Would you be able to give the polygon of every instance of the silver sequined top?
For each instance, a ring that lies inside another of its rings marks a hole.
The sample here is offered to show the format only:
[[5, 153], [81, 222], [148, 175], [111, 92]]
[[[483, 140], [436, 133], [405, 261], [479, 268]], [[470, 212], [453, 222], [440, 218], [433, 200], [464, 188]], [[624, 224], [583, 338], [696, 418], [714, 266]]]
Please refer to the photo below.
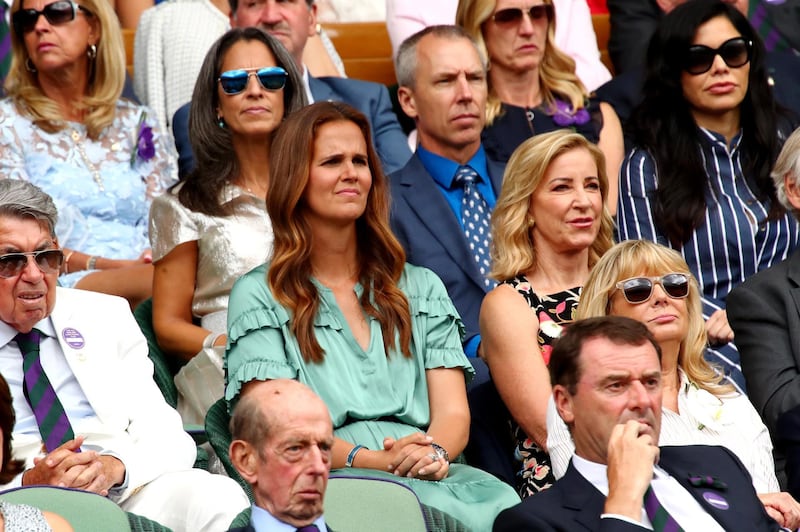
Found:
[[5, 532], [52, 532], [51, 528], [47, 522], [40, 509], [30, 506], [22, 504], [14, 504], [3, 501], [0, 501], [0, 512], [3, 515]]
[[233, 203], [233, 214], [225, 217], [210, 216], [189, 210], [180, 203], [174, 191], [155, 198], [150, 209], [150, 238], [154, 262], [160, 260], [180, 244], [197, 240], [198, 254], [196, 285], [192, 303], [193, 316], [200, 318], [209, 314], [227, 310], [230, 291], [236, 279], [253, 268], [265, 262], [271, 252], [273, 239], [271, 224], [266, 212], [265, 201], [234, 185], [228, 185], [221, 193], [223, 203]]

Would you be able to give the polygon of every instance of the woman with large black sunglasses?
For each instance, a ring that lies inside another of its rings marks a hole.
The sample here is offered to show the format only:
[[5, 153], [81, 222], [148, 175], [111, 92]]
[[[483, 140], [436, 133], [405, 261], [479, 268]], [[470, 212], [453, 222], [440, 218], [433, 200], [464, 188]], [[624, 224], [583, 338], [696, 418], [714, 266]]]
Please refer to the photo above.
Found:
[[[630, 240], [613, 246], [595, 265], [583, 289], [575, 319], [610, 315], [627, 317], [645, 323], [661, 348], [661, 369], [662, 409], [659, 445], [721, 445], [733, 452], [752, 476], [753, 485], [768, 513], [782, 525], [793, 530], [800, 524], [800, 505], [787, 493], [780, 492], [772, 456], [772, 444], [766, 427], [747, 397], [734, 391], [732, 386], [724, 382], [718, 367], [710, 365], [704, 358], [706, 336], [698, 285], [684, 260], [676, 251], [646, 240]], [[575, 450], [569, 433], [550, 400], [547, 417], [547, 444], [556, 477], [562, 477]], [[606, 384], [609, 394], [619, 387], [635, 386], [621, 375], [619, 381]]]
[[711, 345], [706, 357], [723, 366], [730, 381], [743, 393], [745, 384], [725, 311], [726, 295], [747, 277], [786, 258], [797, 245], [800, 232], [798, 224], [778, 201], [769, 172], [783, 141], [794, 128], [773, 98], [764, 62], [764, 46], [744, 15], [730, 4], [716, 0], [696, 0], [677, 7], [663, 18], [649, 46], [643, 100], [632, 116], [630, 130], [635, 147], [628, 155], [621, 169], [618, 220], [620, 240], [641, 238], [655, 241], [680, 251], [700, 285], [707, 331]]
[[0, 161], [3, 177], [27, 180], [41, 187], [56, 200], [61, 215], [58, 236], [65, 253], [60, 284], [127, 297], [132, 307], [151, 295], [152, 269], [147, 232], [147, 217], [150, 201], [176, 180], [177, 174], [171, 138], [163, 135], [149, 109], [120, 98], [125, 78], [124, 47], [117, 17], [106, 0], [15, 0], [10, 8], [12, 61], [4, 87], [9, 98], [0, 103]]
[[272, 230], [266, 210], [266, 201], [273, 134], [287, 115], [307, 104], [300, 75], [291, 57], [275, 38], [256, 28], [238, 28], [229, 31], [217, 40], [207, 53], [194, 89], [189, 121], [189, 134], [197, 164], [185, 180], [154, 201], [150, 213], [150, 234], [155, 268], [153, 290], [153, 323], [159, 344], [182, 369], [175, 378], [179, 393], [178, 409], [185, 423], [202, 423], [209, 406], [223, 395], [222, 355], [226, 341], [226, 316], [230, 291], [236, 278], [266, 261], [272, 247]]

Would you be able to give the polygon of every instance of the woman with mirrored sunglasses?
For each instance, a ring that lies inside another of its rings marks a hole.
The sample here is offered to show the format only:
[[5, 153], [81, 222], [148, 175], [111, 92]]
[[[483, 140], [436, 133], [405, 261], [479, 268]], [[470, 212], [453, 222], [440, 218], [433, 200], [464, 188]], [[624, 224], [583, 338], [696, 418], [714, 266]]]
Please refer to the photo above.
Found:
[[149, 109], [120, 98], [125, 78], [124, 47], [118, 21], [107, 0], [15, 0], [11, 7], [11, 41], [13, 56], [5, 87], [7, 99], [0, 101], [0, 163], [4, 177], [27, 180], [37, 185], [53, 197], [61, 215], [57, 234], [65, 253], [60, 284], [127, 297], [133, 307], [152, 293], [152, 272], [146, 222], [150, 201], [176, 180], [177, 174], [171, 137], [163, 135]]
[[[575, 319], [611, 315], [628, 317], [644, 322], [661, 347], [662, 388], [662, 412], [659, 445], [721, 445], [733, 452], [752, 476], [753, 484], [768, 512], [784, 526], [797, 529], [800, 505], [787, 493], [781, 493], [774, 469], [771, 440], [767, 429], [747, 397], [737, 392], [722, 380], [721, 369], [705, 360], [707, 340], [702, 312], [699, 288], [686, 263], [676, 251], [649, 241], [631, 240], [613, 246], [595, 265], [584, 287]], [[550, 401], [547, 418], [548, 437], [547, 442], [556, 475], [559, 479], [566, 470], [574, 450], [569, 432]]]
[[489, 96], [486, 108], [486, 124], [482, 137], [483, 145], [489, 158], [502, 162], [508, 161], [514, 150], [526, 139], [538, 134], [564, 128], [579, 132], [603, 151], [606, 161], [606, 172], [611, 180], [607, 201], [613, 216], [617, 205], [617, 174], [624, 154], [621, 125], [611, 106], [590, 96], [585, 86], [576, 75], [574, 60], [555, 45], [556, 12], [552, 0], [538, 0], [521, 4], [516, 0], [459, 0], [455, 23], [462, 27], [476, 39], [483, 54], [488, 57], [490, 65], [488, 73]]
[[192, 98], [189, 134], [197, 164], [185, 180], [154, 201], [150, 213], [150, 233], [155, 269], [153, 291], [153, 323], [159, 344], [181, 369], [175, 380], [179, 391], [178, 409], [186, 423], [202, 423], [208, 407], [223, 395], [222, 355], [226, 340], [226, 317], [230, 290], [237, 278], [266, 260], [272, 248], [272, 229], [265, 209], [273, 134], [287, 115], [307, 104], [300, 75], [291, 57], [277, 40], [257, 28], [241, 28], [228, 31], [211, 46], [201, 67]]
[[571, 322], [581, 296], [581, 289], [593, 266], [612, 244], [613, 220], [604, 205], [609, 186], [602, 151], [576, 132], [559, 130], [527, 139], [514, 153], [504, 173], [503, 187], [492, 217], [492, 277], [500, 283], [484, 297], [480, 312], [481, 355], [487, 363], [495, 386], [508, 410], [497, 414], [503, 417], [495, 432], [511, 429], [513, 439], [505, 450], [516, 471], [515, 484], [521, 497], [525, 498], [550, 487], [554, 481], [547, 452], [545, 413], [551, 390], [547, 368], [553, 344], [564, 326]]
[[781, 145], [792, 129], [790, 114], [780, 109], [773, 99], [764, 62], [764, 48], [760, 39], [745, 17], [733, 5], [717, 0], [693, 0], [674, 9], [662, 19], [649, 47], [642, 102], [632, 116], [630, 129], [635, 147], [627, 156], [620, 174], [619, 239], [649, 239], [679, 250], [699, 283], [709, 338], [722, 357], [715, 361], [724, 368], [729, 380], [743, 393], [745, 384], [725, 309], [726, 294], [746, 278], [786, 258], [800, 241], [800, 227], [776, 198], [776, 191], [769, 174]]

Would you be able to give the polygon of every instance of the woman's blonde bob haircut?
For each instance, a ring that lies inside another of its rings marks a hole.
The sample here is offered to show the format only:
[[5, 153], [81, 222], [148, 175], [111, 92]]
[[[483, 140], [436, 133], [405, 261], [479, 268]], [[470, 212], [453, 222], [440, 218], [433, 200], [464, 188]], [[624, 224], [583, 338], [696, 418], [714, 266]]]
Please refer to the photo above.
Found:
[[[98, 35], [96, 56], [94, 60], [90, 59], [87, 52], [88, 91], [82, 102], [78, 104], [79, 109], [85, 110], [84, 123], [90, 138], [97, 139], [102, 131], [114, 121], [117, 102], [122, 92], [125, 76], [125, 51], [119, 22], [108, 0], [79, 0], [78, 4], [86, 8], [91, 14], [81, 11], [76, 16], [86, 16], [88, 23], [94, 27]], [[38, 72], [31, 72], [25, 67], [30, 58], [24, 43], [24, 36], [18, 34], [12, 26], [12, 62], [4, 86], [7, 95], [13, 99], [19, 113], [30, 117], [37, 126], [48, 132], [57, 132], [67, 127], [66, 121], [55, 101], [44, 94], [38, 81]], [[21, 9], [22, 0], [14, 0], [10, 12], [15, 13]]]
[[586, 150], [594, 160], [600, 185], [603, 206], [599, 231], [589, 250], [589, 267], [593, 266], [613, 244], [613, 221], [605, 204], [609, 186], [604, 155], [600, 149], [581, 135], [569, 129], [561, 129], [548, 133], [534, 136], [523, 142], [514, 152], [508, 162], [504, 175], [502, 189], [492, 216], [492, 269], [490, 276], [499, 281], [505, 281], [534, 268], [537, 260], [536, 250], [531, 235], [533, 223], [529, 214], [532, 197], [542, 182], [549, 167], [556, 158], [572, 150]]
[[[585, 87], [576, 74], [575, 61], [568, 55], [560, 50], [555, 43], [555, 35], [556, 15], [554, 11], [554, 17], [548, 24], [544, 54], [538, 70], [539, 74], [542, 104], [547, 108], [555, 106], [555, 94], [567, 100], [575, 111], [585, 107], [585, 102], [589, 95]], [[496, 0], [459, 0], [456, 16], [456, 25], [461, 26], [474, 37], [483, 56], [488, 58], [491, 65], [491, 57], [483, 35], [483, 25], [489, 22], [496, 8]], [[490, 75], [489, 80], [489, 94], [486, 107], [486, 125], [490, 126], [501, 111], [501, 103], [492, 87]], [[553, 4], [553, 0], [544, 0], [544, 4]]]
[[609, 315], [611, 299], [617, 290], [616, 285], [619, 281], [638, 276], [658, 276], [670, 273], [682, 273], [688, 276], [690, 285], [686, 304], [688, 315], [688, 325], [687, 336], [681, 343], [678, 358], [678, 365], [685, 373], [690, 381], [699, 387], [719, 396], [733, 392], [733, 387], [728, 384], [721, 384], [722, 374], [718, 372], [705, 360], [704, 355], [707, 344], [707, 337], [702, 310], [699, 287], [686, 262], [678, 252], [650, 241], [638, 240], [628, 240], [615, 245], [595, 264], [583, 289], [576, 314], [576, 319]]

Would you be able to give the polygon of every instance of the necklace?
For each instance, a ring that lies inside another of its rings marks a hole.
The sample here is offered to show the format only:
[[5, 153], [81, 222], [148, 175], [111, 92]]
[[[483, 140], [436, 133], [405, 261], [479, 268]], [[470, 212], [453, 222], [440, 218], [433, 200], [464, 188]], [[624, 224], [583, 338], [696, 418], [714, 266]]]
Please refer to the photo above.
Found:
[[99, 188], [101, 192], [105, 191], [103, 180], [97, 167], [89, 158], [86, 152], [79, 132], [73, 128], [71, 132], [71, 136], [83, 161], [92, 174], [93, 179]]

